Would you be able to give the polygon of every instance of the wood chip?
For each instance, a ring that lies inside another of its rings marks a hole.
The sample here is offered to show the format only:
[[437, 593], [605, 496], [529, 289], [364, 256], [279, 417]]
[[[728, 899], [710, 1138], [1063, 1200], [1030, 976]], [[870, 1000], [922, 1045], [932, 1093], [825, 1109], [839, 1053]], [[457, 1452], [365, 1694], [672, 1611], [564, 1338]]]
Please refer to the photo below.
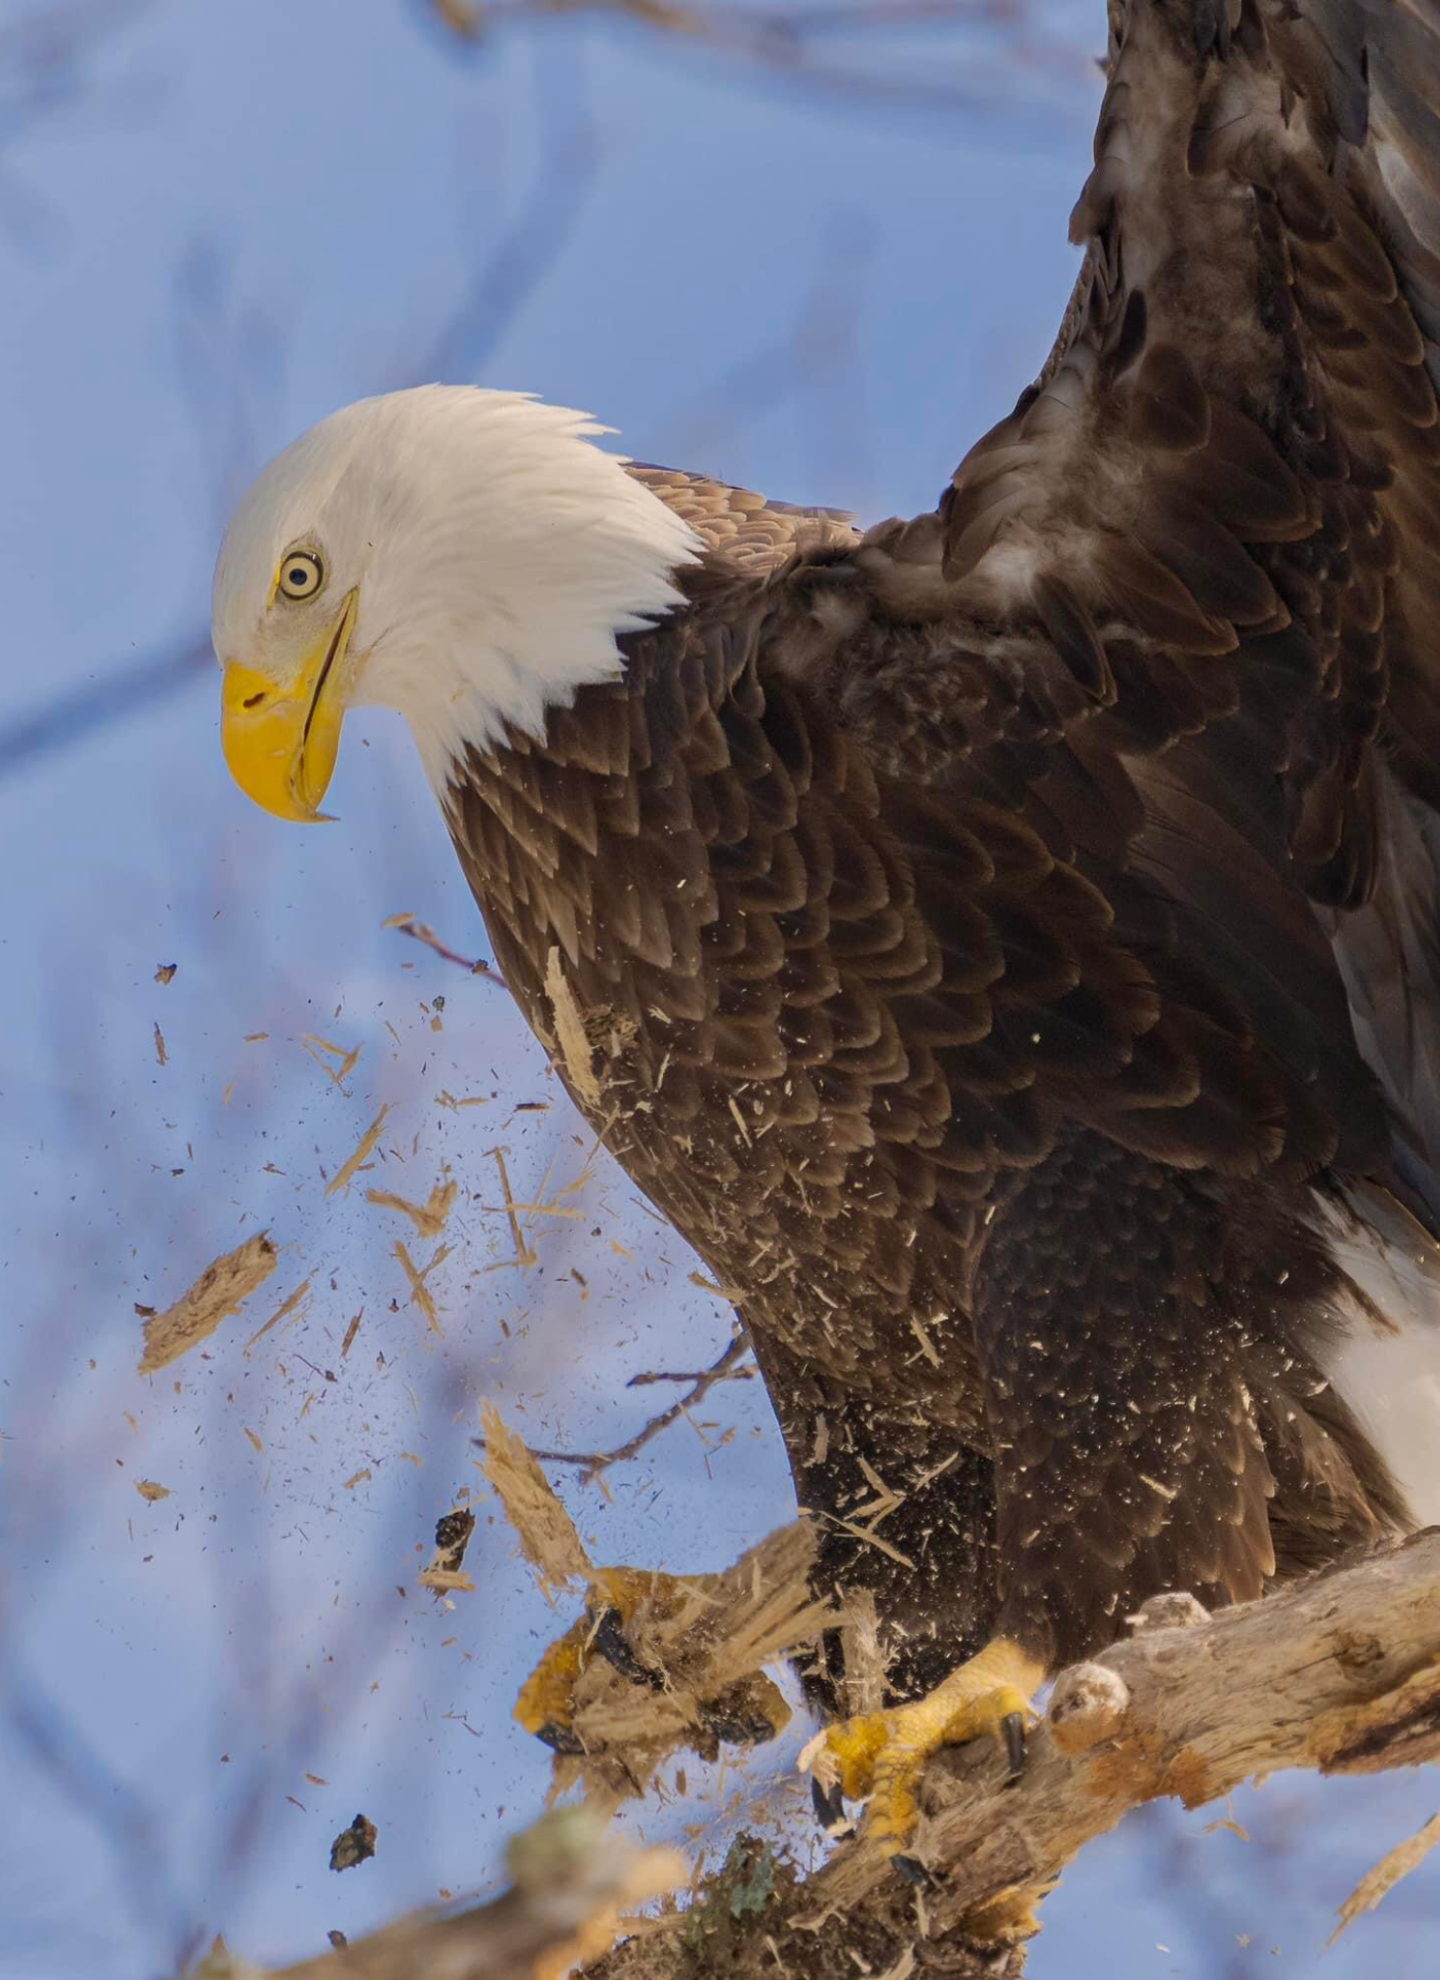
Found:
[[353, 1491], [358, 1484], [371, 1479], [373, 1475], [371, 1469], [367, 1467], [357, 1472], [343, 1482], [342, 1490]]
[[264, 1449], [264, 1444], [261, 1438], [248, 1426], [244, 1426], [244, 1433], [256, 1452], [263, 1453]]
[[154, 973], [154, 982], [163, 985], [168, 985], [173, 979], [177, 971], [178, 965], [174, 963], [158, 965]]
[[1419, 1831], [1395, 1847], [1365, 1875], [1339, 1911], [1339, 1921], [1326, 1946], [1333, 1946], [1355, 1919], [1376, 1907], [1394, 1886], [1419, 1865], [1440, 1840], [1440, 1813]]
[[600, 1103], [601, 1089], [593, 1068], [593, 1047], [587, 1035], [580, 1006], [564, 973], [561, 951], [557, 945], [549, 949], [545, 980], [545, 991], [551, 1005], [558, 1047], [569, 1082], [582, 1102], [592, 1106]]
[[434, 1238], [443, 1231], [458, 1192], [458, 1185], [453, 1180], [445, 1184], [436, 1183], [425, 1205], [416, 1204], [394, 1193], [372, 1189], [367, 1190], [367, 1200], [380, 1207], [394, 1210], [409, 1217], [421, 1237]]
[[363, 1305], [352, 1318], [348, 1324], [341, 1346], [341, 1355], [342, 1359], [347, 1355], [358, 1333], [364, 1313]]
[[147, 1502], [154, 1503], [161, 1501], [172, 1495], [170, 1489], [152, 1480], [136, 1480], [135, 1489]]
[[[348, 1050], [315, 1034], [302, 1034], [302, 1046], [333, 1082], [343, 1091], [343, 1083], [358, 1062], [364, 1045], [359, 1044]], [[328, 1053], [340, 1062], [337, 1066], [330, 1065], [320, 1056], [321, 1052]]]
[[293, 1312], [310, 1291], [311, 1280], [307, 1277], [287, 1298], [271, 1317], [245, 1344], [245, 1351], [247, 1355], [257, 1342]]
[[425, 1283], [427, 1276], [450, 1255], [450, 1246], [441, 1245], [423, 1271], [416, 1267], [403, 1241], [397, 1240], [394, 1246], [394, 1253], [410, 1281], [411, 1291], [411, 1303], [418, 1305], [426, 1317], [431, 1330], [437, 1335], [444, 1335], [433, 1297]]
[[156, 1020], [153, 1027], [154, 1044], [158, 1064], [163, 1067], [167, 1064], [168, 1055], [166, 1046], [160, 1026]]
[[417, 1578], [422, 1584], [438, 1594], [454, 1591], [473, 1592], [476, 1584], [462, 1571], [466, 1552], [476, 1526], [475, 1514], [465, 1504], [456, 1504], [440, 1517], [435, 1527], [435, 1551], [426, 1567]]
[[440, 1568], [427, 1568], [416, 1575], [419, 1583], [437, 1593], [462, 1592], [475, 1592], [476, 1585], [466, 1571]]
[[[497, 1164], [504, 1201], [504, 1210], [508, 1220], [515, 1249], [515, 1259], [497, 1262], [526, 1268], [538, 1262], [537, 1256], [526, 1240], [518, 1215], [505, 1161], [505, 1150], [499, 1147], [487, 1151]], [[498, 1266], [492, 1265], [486, 1270], [495, 1270]]]
[[233, 1251], [214, 1261], [182, 1297], [166, 1310], [146, 1320], [144, 1330], [144, 1353], [137, 1370], [141, 1375], [153, 1374], [214, 1333], [274, 1271], [279, 1252], [266, 1231], [253, 1235]]
[[481, 1407], [486, 1456], [480, 1468], [495, 1490], [518, 1537], [522, 1553], [536, 1570], [544, 1587], [551, 1592], [573, 1581], [589, 1579], [590, 1560], [572, 1520], [525, 1444], [509, 1430], [495, 1406], [487, 1401]]
[[389, 1110], [388, 1105], [382, 1105], [381, 1109], [365, 1133], [354, 1151], [326, 1186], [326, 1195], [331, 1195], [347, 1185], [368, 1160], [377, 1145], [383, 1125]]
[[717, 1283], [699, 1271], [693, 1269], [687, 1276], [690, 1284], [731, 1304], [738, 1305], [743, 1301], [744, 1295], [743, 1289], [737, 1286], [728, 1286]]

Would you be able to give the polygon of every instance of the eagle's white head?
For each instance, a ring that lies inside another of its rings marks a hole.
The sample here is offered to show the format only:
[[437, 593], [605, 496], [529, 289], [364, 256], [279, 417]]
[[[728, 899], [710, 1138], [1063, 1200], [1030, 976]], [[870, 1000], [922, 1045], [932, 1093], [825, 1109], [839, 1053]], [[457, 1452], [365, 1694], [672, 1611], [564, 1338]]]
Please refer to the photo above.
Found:
[[346, 707], [388, 705], [408, 718], [432, 784], [443, 793], [452, 762], [469, 746], [485, 748], [510, 726], [538, 736], [548, 707], [569, 704], [578, 688], [621, 671], [616, 634], [639, 628], [680, 601], [674, 576], [702, 547], [688, 526], [593, 441], [607, 430], [579, 414], [517, 394], [433, 385], [358, 402], [319, 422], [265, 468], [240, 501], [222, 543], [213, 590], [213, 639], [224, 674], [222, 724], [226, 760], [244, 791], [284, 818], [314, 819], [332, 773]]

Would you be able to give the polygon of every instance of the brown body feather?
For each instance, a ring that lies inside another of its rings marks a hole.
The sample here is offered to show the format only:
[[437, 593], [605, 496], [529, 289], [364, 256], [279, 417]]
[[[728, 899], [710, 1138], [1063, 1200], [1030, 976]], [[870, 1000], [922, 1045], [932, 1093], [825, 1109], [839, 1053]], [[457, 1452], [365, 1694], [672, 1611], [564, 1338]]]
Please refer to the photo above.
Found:
[[[453, 834], [508, 981], [553, 1052], [552, 957], [600, 1039], [585, 1104], [614, 1154], [729, 1286], [737, 1285], [805, 1505], [826, 1523], [825, 1574], [874, 1588], [902, 1690], [932, 1680], [997, 1624], [1054, 1658], [1091, 1650], [1158, 1587], [1232, 1600], [1408, 1520], [1387, 1468], [1321, 1374], [1347, 1288], [1309, 1213], [1312, 1192], [1364, 1178], [1434, 1217], [1435, 1080], [1422, 1017], [1436, 1008], [1435, 806], [1440, 800], [1440, 356], [1440, 12], [1419, 7], [1137, 0], [1113, 9], [1108, 91], [1074, 231], [1088, 258], [1042, 380], [965, 459], [934, 514], [857, 533], [836, 513], [786, 510], [697, 476], [634, 469], [708, 540], [684, 611], [626, 640], [625, 680], [586, 688], [546, 731], [456, 766]], [[856, 1519], [880, 1476], [902, 1502], [871, 1530]]]

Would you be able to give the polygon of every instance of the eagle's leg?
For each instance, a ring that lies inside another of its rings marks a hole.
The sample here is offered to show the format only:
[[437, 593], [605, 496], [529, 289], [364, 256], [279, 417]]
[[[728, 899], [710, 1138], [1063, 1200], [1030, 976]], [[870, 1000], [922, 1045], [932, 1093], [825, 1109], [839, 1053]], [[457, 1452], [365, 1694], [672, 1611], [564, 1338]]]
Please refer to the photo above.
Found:
[[999, 1635], [922, 1699], [836, 1723], [809, 1743], [799, 1762], [822, 1784], [836, 1784], [848, 1799], [870, 1798], [866, 1832], [888, 1856], [899, 1857], [911, 1839], [919, 1813], [918, 1790], [927, 1763], [940, 1749], [986, 1735], [1003, 1739], [1012, 1775], [1023, 1763], [1025, 1729], [1032, 1715], [1031, 1699], [1048, 1674], [1038, 1655], [1012, 1640]]
[[922, 1700], [835, 1727], [813, 1744], [847, 1792], [871, 1790], [866, 1828], [892, 1856], [904, 1851], [916, 1819], [916, 1780], [930, 1751], [992, 1729], [1013, 1740], [1024, 1701], [1052, 1672], [1109, 1644], [1146, 1597], [1172, 1588], [1190, 1591], [1207, 1605], [1257, 1596], [1274, 1570], [1269, 1511], [1275, 1484], [1259, 1413], [1265, 1375], [1284, 1345], [1288, 1299], [1309, 1293], [1312, 1268], [1259, 1190], [1169, 1170], [1089, 1132], [1074, 1131], [998, 1204], [975, 1285], [972, 1309], [993, 1480], [994, 1607], [982, 1618], [984, 1648]]

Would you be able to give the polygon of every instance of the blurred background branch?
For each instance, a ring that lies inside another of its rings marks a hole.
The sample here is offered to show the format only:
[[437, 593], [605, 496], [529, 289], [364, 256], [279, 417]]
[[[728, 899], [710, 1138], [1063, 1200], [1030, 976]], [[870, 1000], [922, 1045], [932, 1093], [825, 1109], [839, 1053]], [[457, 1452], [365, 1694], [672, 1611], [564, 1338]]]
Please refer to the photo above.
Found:
[[[483, 54], [502, 36], [585, 19], [611, 20], [686, 55], [705, 50], [766, 71], [790, 86], [853, 95], [859, 106], [922, 109], [994, 129], [998, 101], [1038, 91], [1041, 72], [1073, 84], [1084, 59], [1059, 36], [1038, 36], [1023, 0], [856, 0], [791, 7], [673, 5], [661, 0], [410, 0], [415, 12], [461, 54]], [[382, 382], [386, 390], [432, 379], [483, 380], [497, 348], [557, 265], [602, 167], [606, 141], [590, 109], [583, 65], [561, 49], [535, 72], [531, 103], [541, 151], [528, 188], [476, 264], [457, 303], [410, 360]], [[180, 370], [206, 450], [219, 521], [257, 465], [255, 391], [278, 397], [283, 336], [270, 312], [251, 302], [237, 318], [228, 265], [212, 238], [188, 244], [177, 266], [175, 331]], [[33, 243], [44, 236], [42, 196], [8, 175], [6, 149], [43, 119], [78, 110], [93, 118], [103, 97], [91, 73], [97, 42], [135, 24], [152, 0], [77, 0], [0, 23], [0, 218], [8, 195], [14, 221]], [[816, 286], [792, 333], [772, 343], [767, 333], [710, 382], [690, 380], [691, 405], [681, 414], [681, 439], [699, 450], [714, 442], [717, 425], [767, 413], [844, 339], [865, 279], [865, 231], [842, 227], [817, 272]], [[205, 679], [209, 635], [197, 624], [142, 661], [97, 663], [97, 685], [43, 702], [0, 722], [0, 778]], [[965, 60], [936, 64], [932, 43], [939, 31], [966, 30]], [[898, 65], [874, 60], [875, 44], [890, 55], [897, 37], [917, 43], [916, 53]], [[855, 51], [842, 66], [824, 52], [836, 42]]]

